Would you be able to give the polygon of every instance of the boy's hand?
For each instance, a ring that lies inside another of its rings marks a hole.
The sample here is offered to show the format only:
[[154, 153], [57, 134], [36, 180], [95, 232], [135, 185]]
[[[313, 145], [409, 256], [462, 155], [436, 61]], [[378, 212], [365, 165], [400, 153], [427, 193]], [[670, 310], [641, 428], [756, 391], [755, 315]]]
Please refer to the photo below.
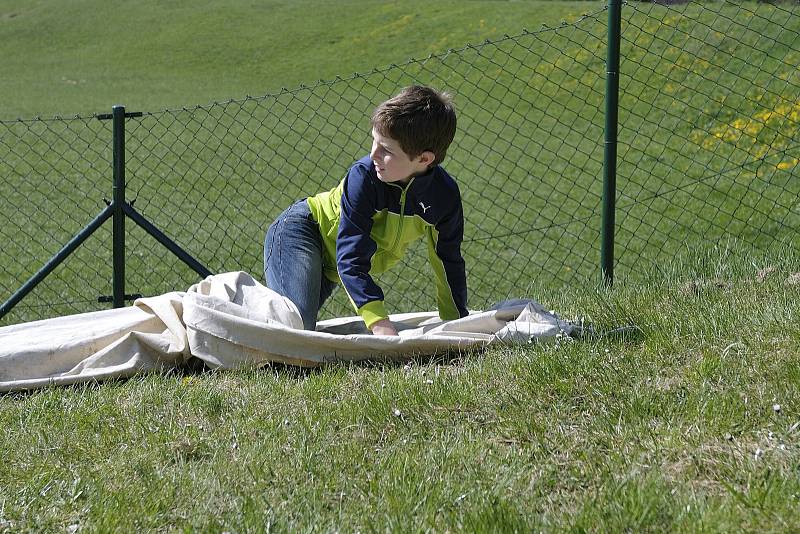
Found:
[[397, 331], [392, 324], [388, 319], [384, 319], [373, 324], [371, 328], [373, 335], [385, 335], [396, 336], [398, 335]]

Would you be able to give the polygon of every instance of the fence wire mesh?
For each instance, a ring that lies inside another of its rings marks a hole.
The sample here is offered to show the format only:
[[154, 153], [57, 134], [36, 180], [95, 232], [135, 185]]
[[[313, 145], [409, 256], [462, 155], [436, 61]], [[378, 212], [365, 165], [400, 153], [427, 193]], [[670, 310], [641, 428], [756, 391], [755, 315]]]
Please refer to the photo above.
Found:
[[[105, 207], [104, 198], [111, 198], [111, 129], [109, 123], [103, 123], [92, 117], [57, 118], [0, 122], [0, 215], [3, 219], [0, 229], [4, 246], [0, 248], [0, 291], [4, 302]], [[9, 314], [2, 321], [7, 323], [44, 318], [59, 314], [98, 309], [97, 297], [110, 291], [111, 269], [110, 226], [101, 228]]]
[[[554, 27], [528, 31], [367, 72], [266, 95], [182, 109], [151, 112], [127, 120], [127, 198], [135, 208], [213, 272], [244, 270], [263, 280], [263, 238], [269, 224], [290, 202], [336, 186], [351, 163], [370, 150], [369, 116], [374, 106], [410, 83], [427, 84], [452, 93], [459, 113], [459, 130], [444, 166], [460, 183], [466, 218], [463, 252], [467, 264], [470, 308], [479, 309], [504, 298], [534, 294], [548, 287], [598, 281], [607, 17], [605, 8]], [[693, 3], [672, 5], [630, 3], [623, 6], [617, 221], [618, 282], [633, 279], [681, 250], [707, 248], [726, 236], [760, 249], [796, 244], [800, 219], [798, 175], [800, 103], [800, 50], [798, 4]], [[103, 208], [111, 193], [111, 124], [92, 117], [0, 121], [0, 159], [4, 248], [0, 253], [0, 289], [7, 298]], [[99, 309], [98, 296], [111, 294], [111, 231], [107, 223], [2, 320], [6, 323]], [[186, 288], [199, 278], [129, 220], [127, 226], [126, 293], [157, 294]], [[417, 247], [401, 265], [379, 278], [392, 312], [435, 308], [423, 247]], [[340, 290], [323, 311], [323, 316], [353, 313]]]
[[617, 217], [618, 274], [626, 276], [642, 268], [642, 258], [655, 267], [681, 249], [690, 253], [725, 240], [734, 240], [737, 247], [797, 246], [800, 226], [799, 183], [800, 141], [800, 3], [693, 2], [670, 6], [636, 3], [626, 4], [621, 48], [620, 147]]

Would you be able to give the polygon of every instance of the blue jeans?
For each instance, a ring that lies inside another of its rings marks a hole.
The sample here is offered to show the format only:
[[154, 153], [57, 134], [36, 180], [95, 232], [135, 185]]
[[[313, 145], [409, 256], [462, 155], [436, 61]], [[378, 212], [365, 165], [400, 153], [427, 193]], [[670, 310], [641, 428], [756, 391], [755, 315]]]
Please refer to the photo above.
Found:
[[327, 298], [331, 295], [336, 283], [329, 280], [323, 275], [322, 262], [324, 248], [318, 224], [313, 218], [305, 198], [293, 204], [278, 217], [269, 228], [265, 237], [264, 254], [265, 277], [269, 288], [290, 299], [299, 309], [305, 330], [315, 330], [319, 310]]

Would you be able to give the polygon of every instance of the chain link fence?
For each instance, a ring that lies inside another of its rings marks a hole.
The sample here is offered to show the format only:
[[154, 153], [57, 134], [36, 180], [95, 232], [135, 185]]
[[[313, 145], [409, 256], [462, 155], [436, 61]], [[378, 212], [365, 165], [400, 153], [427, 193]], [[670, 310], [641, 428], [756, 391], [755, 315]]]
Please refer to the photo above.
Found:
[[726, 240], [734, 240], [736, 247], [757, 249], [795, 247], [800, 243], [800, 179], [800, 1], [782, 3], [726, 2], [694, 2], [675, 6], [635, 3], [624, 5], [620, 98], [620, 148], [617, 213], [618, 274], [632, 276], [646, 265], [658, 266], [680, 251], [693, 253]]
[[[459, 116], [459, 129], [444, 166], [460, 182], [466, 219], [463, 253], [467, 264], [470, 308], [480, 309], [507, 297], [535, 295], [549, 287], [599, 281], [600, 214], [603, 170], [603, 139], [607, 11], [602, 9], [552, 27], [545, 27], [363, 73], [255, 97], [181, 109], [145, 113], [126, 121], [128, 203], [214, 273], [242, 269], [263, 280], [263, 237], [271, 221], [293, 201], [336, 186], [352, 163], [370, 148], [369, 115], [378, 103], [414, 82], [453, 93]], [[617, 211], [617, 282], [632, 281], [678, 251], [708, 248], [725, 236], [756, 248], [796, 246], [800, 224], [798, 165], [800, 158], [800, 45], [799, 4], [691, 3], [675, 5], [628, 3], [623, 6]], [[7, 298], [104, 208], [112, 194], [112, 123], [92, 117], [0, 121], [1, 231], [6, 244], [0, 252], [0, 290]], [[101, 227], [3, 319], [5, 324], [108, 307], [97, 298], [111, 294], [111, 225]], [[199, 277], [137, 226], [127, 222], [126, 293], [150, 295], [188, 288]], [[400, 266], [378, 278], [393, 312], [436, 308], [424, 246], [418, 246]], [[342, 291], [336, 291], [321, 317], [353, 313]]]

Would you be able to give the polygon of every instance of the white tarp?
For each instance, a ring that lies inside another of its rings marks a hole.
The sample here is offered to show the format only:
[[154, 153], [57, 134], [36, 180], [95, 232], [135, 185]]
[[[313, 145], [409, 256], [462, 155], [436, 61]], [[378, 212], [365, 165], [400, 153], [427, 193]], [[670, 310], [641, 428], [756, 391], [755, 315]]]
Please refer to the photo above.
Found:
[[201, 359], [210, 367], [227, 369], [276, 362], [305, 366], [316, 366], [328, 362], [370, 359], [399, 359], [432, 354], [507, 341], [522, 341], [571, 333], [574, 327], [532, 301], [517, 301], [490, 311], [473, 313], [465, 318], [443, 322], [435, 312], [408, 313], [390, 316], [398, 327], [399, 337], [370, 335], [359, 316], [321, 321], [316, 332], [302, 330], [302, 322], [294, 303], [260, 284], [243, 271], [211, 276], [185, 291], [138, 299], [131, 307], [61, 317], [0, 328], [0, 392], [96, 381], [182, 367], [192, 356]]

